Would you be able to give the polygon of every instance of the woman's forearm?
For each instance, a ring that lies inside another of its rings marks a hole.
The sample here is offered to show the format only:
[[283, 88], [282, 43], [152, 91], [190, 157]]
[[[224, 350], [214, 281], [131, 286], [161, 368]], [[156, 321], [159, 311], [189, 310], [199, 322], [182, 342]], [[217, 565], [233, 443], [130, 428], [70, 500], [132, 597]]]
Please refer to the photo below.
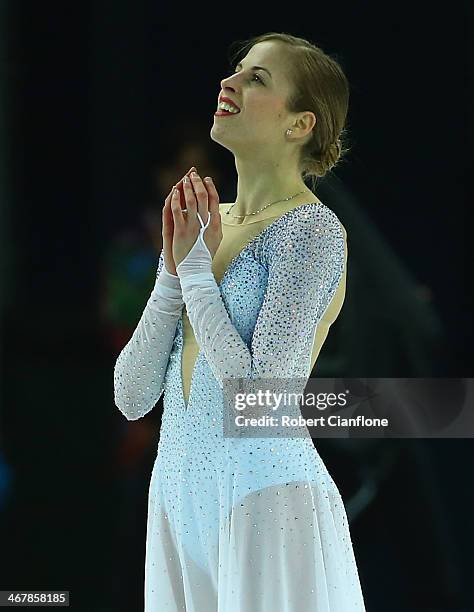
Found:
[[169, 273], [164, 265], [163, 254], [161, 252], [155, 284], [141, 317], [131, 338], [118, 356], [114, 369], [114, 397], [116, 405], [128, 420], [136, 420], [149, 412], [160, 398], [164, 387], [164, 380], [177, 325], [184, 303], [179, 278]]

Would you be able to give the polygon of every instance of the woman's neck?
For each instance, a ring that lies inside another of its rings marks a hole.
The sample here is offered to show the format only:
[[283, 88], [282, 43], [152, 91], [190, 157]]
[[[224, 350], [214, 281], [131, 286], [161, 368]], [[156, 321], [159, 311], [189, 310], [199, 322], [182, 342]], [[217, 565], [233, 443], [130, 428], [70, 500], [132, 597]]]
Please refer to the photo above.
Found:
[[307, 186], [302, 182], [295, 184], [283, 184], [280, 186], [273, 186], [266, 188], [262, 185], [258, 185], [253, 188], [251, 194], [244, 196], [241, 189], [237, 188], [237, 195], [233, 209], [231, 214], [242, 216], [254, 215], [280, 202], [290, 202], [302, 195], [307, 197], [311, 193]]
[[268, 158], [263, 163], [261, 160], [236, 158], [237, 182], [237, 195], [231, 214], [248, 217], [247, 216], [257, 214], [264, 207], [272, 208], [273, 204], [285, 200], [290, 204], [301, 195], [308, 197], [311, 193], [305, 184], [293, 160], [288, 159], [276, 161]]
[[[307, 187], [305, 192], [290, 200], [286, 201], [282, 201], [275, 203], [256, 214], [250, 214], [242, 218], [236, 218], [232, 215], [243, 214], [236, 212], [236, 206], [231, 204], [223, 204], [224, 210], [221, 214], [221, 220], [224, 225], [245, 225], [273, 217], [277, 217], [286, 212], [298, 206], [308, 203], [320, 203], [320, 201]], [[260, 209], [266, 204], [262, 203]]]

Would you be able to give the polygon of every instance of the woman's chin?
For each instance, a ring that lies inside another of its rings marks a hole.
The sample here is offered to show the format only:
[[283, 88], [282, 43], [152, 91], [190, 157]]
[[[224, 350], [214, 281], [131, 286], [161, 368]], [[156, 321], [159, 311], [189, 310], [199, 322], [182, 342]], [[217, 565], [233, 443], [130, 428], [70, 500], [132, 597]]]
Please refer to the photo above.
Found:
[[218, 129], [216, 130], [213, 125], [210, 132], [210, 136], [212, 140], [230, 150], [231, 144], [231, 139], [225, 133], [221, 132], [220, 133]]

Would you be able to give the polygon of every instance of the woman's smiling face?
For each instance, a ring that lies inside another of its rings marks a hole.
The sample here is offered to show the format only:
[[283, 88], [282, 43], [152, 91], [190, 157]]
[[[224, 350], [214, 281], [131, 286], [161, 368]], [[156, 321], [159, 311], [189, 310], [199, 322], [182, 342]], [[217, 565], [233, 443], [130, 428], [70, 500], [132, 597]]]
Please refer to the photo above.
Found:
[[[234, 102], [241, 111], [236, 116], [214, 117], [213, 136], [222, 135], [223, 146], [241, 142], [249, 146], [253, 144], [269, 144], [277, 138], [281, 139], [287, 127], [288, 119], [285, 103], [290, 93], [290, 85], [285, 76], [284, 69], [284, 55], [281, 43], [274, 41], [266, 41], [254, 45], [247, 54], [235, 67], [235, 72], [221, 81], [222, 90], [219, 97], [226, 96]], [[216, 141], [222, 140], [217, 136]]]

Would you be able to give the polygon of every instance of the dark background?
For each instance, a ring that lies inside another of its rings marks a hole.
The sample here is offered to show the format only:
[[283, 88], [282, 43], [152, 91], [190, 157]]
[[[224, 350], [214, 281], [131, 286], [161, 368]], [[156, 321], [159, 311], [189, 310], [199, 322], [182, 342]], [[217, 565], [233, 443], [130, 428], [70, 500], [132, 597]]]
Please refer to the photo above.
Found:
[[[152, 286], [160, 240], [159, 223], [164, 196], [191, 165], [210, 170], [224, 203], [235, 196], [236, 177], [232, 154], [209, 139], [221, 79], [228, 73], [229, 43], [268, 31], [282, 31], [307, 38], [340, 58], [351, 85], [349, 118], [352, 149], [347, 159], [315, 189], [320, 198], [336, 211], [348, 230], [354, 285], [318, 361], [318, 373], [357, 376], [435, 376], [455, 379], [472, 376], [471, 198], [466, 195], [472, 127], [472, 3], [313, 3], [300, 5], [166, 4], [158, 2], [94, 2], [60, 3], [11, 1], [0, 3], [1, 80], [0, 85], [0, 148], [2, 361], [0, 455], [0, 589], [70, 590], [72, 610], [142, 611], [146, 494], [159, 436], [161, 402], [142, 420], [128, 423], [113, 403], [113, 369], [116, 357], [134, 329]], [[472, 438], [461, 439], [356, 441], [315, 441], [346, 502], [368, 612], [474, 610]], [[135, 293], [123, 297], [133, 280]]]

